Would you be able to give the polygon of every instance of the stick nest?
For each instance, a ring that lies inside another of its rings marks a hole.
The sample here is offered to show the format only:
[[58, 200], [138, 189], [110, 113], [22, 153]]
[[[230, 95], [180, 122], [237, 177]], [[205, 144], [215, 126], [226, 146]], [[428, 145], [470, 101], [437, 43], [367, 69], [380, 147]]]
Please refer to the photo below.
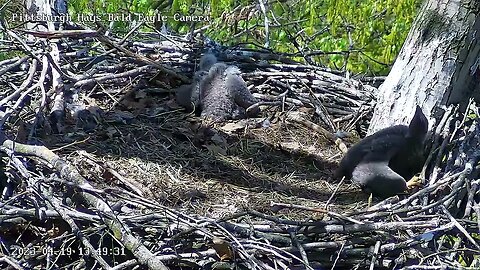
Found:
[[[431, 153], [422, 175], [426, 186], [405, 198], [393, 197], [368, 208], [366, 195], [349, 182], [340, 182], [331, 178], [344, 147], [363, 137], [375, 103], [375, 88], [327, 69], [302, 65], [269, 52], [214, 47], [221, 61], [239, 66], [249, 87], [260, 102], [262, 113], [259, 118], [209, 124], [178, 107], [173, 100], [175, 88], [190, 81], [200, 52], [196, 45], [173, 36], [166, 41], [148, 40], [149, 35], [130, 43], [88, 32], [80, 33], [94, 36], [81, 42], [70, 40], [72, 32], [62, 38], [71, 45], [60, 58], [38, 50], [58, 47], [43, 34], [40, 44], [19, 46], [26, 56], [3, 61], [0, 75], [5, 83], [1, 85], [0, 117], [4, 132], [0, 139], [4, 172], [12, 191], [1, 204], [0, 213], [3, 256], [0, 260], [1, 267], [37, 269], [52, 267], [123, 269], [140, 268], [265, 269], [374, 268], [437, 269], [444, 268], [479, 267], [478, 224], [478, 181], [479, 133], [478, 108], [472, 103], [464, 112], [452, 105], [438, 124], [431, 140]], [[91, 47], [87, 54], [71, 53], [90, 46], [96, 40], [104, 46]], [[23, 40], [23, 36], [10, 32], [12, 40]]]

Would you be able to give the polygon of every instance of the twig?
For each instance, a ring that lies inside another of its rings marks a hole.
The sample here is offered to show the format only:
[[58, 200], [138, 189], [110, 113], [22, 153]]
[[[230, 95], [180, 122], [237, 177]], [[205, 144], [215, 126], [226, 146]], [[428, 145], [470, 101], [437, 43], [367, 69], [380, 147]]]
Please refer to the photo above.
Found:
[[289, 233], [292, 240], [292, 244], [296, 246], [299, 251], [303, 261], [303, 263], [308, 269], [312, 269], [312, 267], [310, 266], [308, 258], [304, 248], [303, 247], [298, 240], [298, 239], [296, 236], [295, 232], [291, 231]]
[[342, 245], [337, 253], [337, 255], [333, 264], [331, 268], [331, 270], [335, 269], [335, 267], [339, 259], [345, 245], [345, 242], [343, 242]]
[[325, 204], [325, 209], [328, 209], [328, 207], [330, 203], [333, 199], [338, 190], [343, 183], [345, 179], [345, 177], [342, 177], [342, 178], [338, 184], [336, 186], [334, 190], [329, 198]]
[[317, 212], [324, 213], [334, 218], [342, 220], [351, 222], [355, 224], [365, 224], [362, 222], [354, 219], [334, 212], [321, 208], [313, 208], [305, 206], [290, 204], [271, 202], [271, 207], [290, 208], [294, 209], [298, 209]]
[[479, 250], [480, 250], [480, 246], [465, 229], [449, 212], [443, 205], [441, 207], [443, 211], [448, 217], [450, 220], [461, 233]]
[[372, 270], [374, 269], [375, 263], [380, 249], [381, 243], [380, 241], [377, 241], [374, 248], [371, 260], [370, 267], [369, 269]]

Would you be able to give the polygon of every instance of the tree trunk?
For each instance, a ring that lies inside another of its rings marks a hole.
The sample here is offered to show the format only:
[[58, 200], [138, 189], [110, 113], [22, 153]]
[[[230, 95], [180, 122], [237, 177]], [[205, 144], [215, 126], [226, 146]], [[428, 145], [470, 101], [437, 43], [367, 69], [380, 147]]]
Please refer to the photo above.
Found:
[[480, 73], [478, 67], [480, 63], [479, 53], [480, 49], [480, 4], [478, 0], [449, 1], [445, 0], [427, 0], [420, 11], [404, 44], [401, 51], [384, 83], [380, 86], [378, 100], [368, 132], [370, 134], [381, 129], [395, 124], [408, 123], [414, 114], [416, 105], [420, 106], [429, 120], [430, 131], [436, 126], [443, 115], [448, 104], [459, 104], [463, 109], [472, 97], [479, 101], [479, 85]]

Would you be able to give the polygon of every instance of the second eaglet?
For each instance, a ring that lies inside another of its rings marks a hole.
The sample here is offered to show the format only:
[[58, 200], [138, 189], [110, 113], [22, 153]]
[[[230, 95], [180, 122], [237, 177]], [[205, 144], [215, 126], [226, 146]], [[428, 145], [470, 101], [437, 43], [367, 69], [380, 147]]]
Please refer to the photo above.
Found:
[[207, 53], [201, 57], [197, 72], [195, 72], [193, 83], [189, 85], [182, 85], [176, 92], [176, 100], [178, 104], [189, 110], [194, 110], [201, 111], [201, 116], [216, 121], [220, 121], [232, 119], [241, 119], [247, 117], [256, 117], [260, 111], [259, 108], [255, 106], [247, 110], [251, 106], [259, 102], [251, 93], [241, 75], [241, 71], [236, 66], [229, 66], [224, 63], [217, 63], [217, 59], [213, 54]]
[[245, 118], [245, 116], [254, 117], [259, 113], [259, 109], [255, 108], [250, 112], [245, 110], [258, 101], [250, 92], [241, 76], [240, 70], [234, 66], [228, 66], [223, 63], [217, 63], [210, 68], [208, 73], [200, 83], [200, 96], [202, 111], [201, 116], [209, 118], [218, 121], [233, 119]]

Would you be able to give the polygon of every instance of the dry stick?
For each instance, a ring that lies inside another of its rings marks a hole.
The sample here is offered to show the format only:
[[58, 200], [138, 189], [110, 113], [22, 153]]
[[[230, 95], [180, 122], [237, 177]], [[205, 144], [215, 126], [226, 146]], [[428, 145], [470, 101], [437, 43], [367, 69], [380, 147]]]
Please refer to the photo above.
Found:
[[29, 34], [36, 37], [48, 39], [52, 39], [71, 38], [76, 37], [74, 38], [79, 38], [94, 37], [98, 35], [98, 31], [94, 30], [57, 30], [49, 29], [49, 31], [40, 31], [24, 30], [22, 29], [21, 31], [27, 34]]
[[[244, 224], [240, 224], [224, 222], [219, 222], [222, 226], [230, 231], [232, 231], [239, 235], [241, 235], [244, 237], [250, 237], [251, 235], [255, 235], [262, 238], [269, 242], [282, 244], [283, 245], [291, 245], [291, 240], [287, 237], [282, 235], [270, 233], [271, 228], [269, 232], [265, 232], [258, 228], [258, 226], [247, 226]], [[283, 229], [280, 233], [284, 233]]]
[[[139, 186], [143, 186], [143, 185], [133, 179], [127, 180], [116, 171], [107, 163], [100, 161], [90, 154], [85, 151], [78, 151], [79, 154], [84, 157], [89, 159], [94, 162], [97, 166], [101, 167], [109, 172], [134, 192], [140, 196], [144, 197], [143, 191], [139, 188], [136, 187]], [[154, 195], [149, 192], [148, 191], [149, 195]]]
[[267, 101], [278, 101], [276, 100], [280, 98], [280, 99], [282, 102], [291, 104], [302, 107], [306, 105], [301, 101], [297, 99], [291, 98], [284, 96], [281, 94], [277, 96], [274, 96], [257, 93], [253, 93], [253, 96], [259, 99]]
[[356, 113], [356, 117], [352, 118], [352, 119], [345, 127], [345, 131], [347, 132], [352, 129], [353, 129], [354, 125], [361, 119], [365, 116], [368, 111], [366, 111], [361, 107], [365, 106], [361, 104]]
[[[480, 122], [477, 120], [470, 126], [464, 139], [462, 143], [457, 143], [459, 151], [455, 160], [455, 164], [461, 163], [466, 156], [470, 161], [465, 165], [471, 166], [470, 171], [473, 171], [473, 167], [477, 165], [476, 164], [480, 158], [480, 150], [471, 151], [477, 148], [479, 142], [477, 137], [476, 140], [473, 140], [479, 133]], [[452, 185], [452, 189], [459, 189], [460, 192], [457, 196], [444, 203], [447, 208], [449, 204], [454, 203], [455, 198], [458, 201], [455, 207], [458, 211], [459, 204], [460, 202], [470, 190], [469, 186], [471, 179], [469, 179], [470, 181], [465, 181], [468, 175], [469, 174], [464, 174], [459, 176], [458, 180]], [[467, 198], [467, 204], [464, 210], [466, 212], [468, 205], [469, 194]], [[453, 212], [453, 208], [448, 208], [451, 209]]]
[[298, 76], [294, 75], [295, 77], [299, 79], [300, 83], [309, 90], [310, 96], [317, 102], [311, 101], [315, 110], [315, 111], [319, 116], [325, 123], [329, 127], [331, 132], [334, 132], [336, 129], [330, 116], [322, 101], [315, 94], [309, 86], [298, 78]]
[[[2, 208], [0, 208], [0, 214], [5, 216], [12, 217], [34, 218], [38, 218], [38, 213], [36, 209], [25, 209], [12, 206], [8, 206], [2, 205]], [[72, 218], [92, 222], [100, 222], [101, 218], [97, 216], [84, 213], [71, 209], [69, 209], [69, 216]], [[43, 214], [45, 217], [52, 218], [56, 219], [60, 217], [57, 211], [49, 210], [45, 210]]]
[[[138, 260], [141, 264], [145, 264], [150, 269], [160, 269], [164, 270], [168, 269], [163, 263], [142, 244], [140, 240], [133, 236], [129, 228], [123, 222], [116, 218], [111, 208], [103, 201], [88, 193], [82, 192], [80, 193], [86, 201], [100, 213], [104, 219], [106, 224], [112, 232], [112, 235], [124, 245]], [[44, 146], [33, 146], [17, 143], [10, 140], [5, 140], [2, 145], [7, 148], [17, 153], [25, 155], [31, 155], [40, 158], [42, 161], [56, 169], [60, 174], [60, 176], [65, 178], [70, 181], [89, 188], [93, 188], [81, 174], [71, 165]]]
[[480, 250], [480, 246], [465, 229], [450, 213], [445, 207], [445, 206], [442, 205], [441, 208], [442, 210], [447, 216], [450, 220], [461, 233], [465, 235], [465, 236], [476, 248]]
[[[434, 137], [435, 135], [435, 139], [432, 145], [431, 149], [436, 149], [439, 145], [440, 136], [439, 136], [435, 134], [440, 134], [446, 123], [452, 113], [452, 106], [449, 106], [447, 110], [437, 126], [436, 130], [433, 135]], [[425, 165], [422, 170], [421, 175], [422, 179], [425, 179], [426, 169], [428, 164], [430, 164], [430, 163], [433, 158], [435, 151], [431, 150], [425, 162]]]
[[[357, 217], [359, 219], [363, 219], [370, 220], [383, 217], [387, 217], [393, 215], [397, 215], [407, 213], [418, 210], [419, 212], [423, 212], [425, 211], [420, 211], [423, 208], [420, 206], [414, 206], [406, 207], [394, 210], [392, 210], [393, 206], [394, 205], [390, 205], [390, 207], [385, 207], [382, 209], [373, 212], [369, 211], [364, 211], [367, 213], [355, 213], [353, 216]], [[410, 220], [414, 220], [416, 219], [410, 218]]]
[[285, 95], [281, 97], [281, 111], [282, 113], [285, 112], [285, 108], [286, 100], [286, 98], [287, 100], [286, 95]]
[[92, 245], [89, 241], [87, 237], [84, 236], [80, 229], [75, 222], [60, 205], [60, 201], [51, 194], [50, 195], [46, 188], [42, 188], [41, 193], [44, 199], [48, 201], [51, 205], [59, 214], [65, 222], [69, 225], [72, 230], [74, 234], [89, 251], [91, 255], [100, 265], [104, 269], [110, 269], [110, 267], [106, 261], [99, 255], [97, 251]]
[[9, 265], [15, 269], [20, 270], [26, 269], [20, 265], [20, 263], [15, 260], [15, 259], [8, 256], [4, 254], [2, 254], [0, 258], [0, 262], [3, 262]]
[[174, 209], [169, 208], [163, 205], [161, 205], [156, 202], [137, 195], [128, 191], [124, 190], [117, 190], [128, 195], [138, 200], [138, 204], [140, 204], [146, 207], [153, 207], [154, 209], [163, 211], [167, 217], [172, 219], [176, 221], [177, 222], [182, 222], [189, 225], [194, 224], [198, 224], [198, 218], [191, 217], [181, 212]]
[[368, 211], [367, 212], [377, 211], [381, 211], [392, 208], [391, 207], [391, 206], [399, 202], [399, 196], [394, 196], [383, 200], [377, 204], [372, 206], [366, 210]]
[[263, 261], [258, 261], [260, 266], [259, 269], [266, 270], [278, 270], [277, 264], [278, 264], [284, 269], [288, 269], [282, 262], [276, 259], [273, 259], [273, 264], [275, 268], [272, 267], [266, 263], [262, 262]]
[[287, 120], [293, 121], [294, 122], [299, 123], [319, 133], [332, 142], [335, 143], [341, 152], [345, 153], [347, 152], [347, 148], [346, 146], [340, 138], [337, 138], [331, 133], [322, 127], [314, 123], [303, 118], [300, 113], [296, 112], [294, 113], [288, 113], [287, 116]]
[[380, 247], [380, 253], [384, 253], [417, 245], [427, 242], [431, 241], [435, 235], [439, 235], [441, 233], [452, 230], [455, 225], [451, 222], [440, 227], [429, 230], [417, 236], [412, 237], [402, 242], [396, 243], [391, 243], [385, 244]]
[[[287, 89], [286, 91], [280, 94], [275, 97], [265, 96], [267, 95], [255, 94], [256, 95], [263, 96], [263, 99], [269, 99], [266, 101], [260, 101], [252, 105], [245, 110], [248, 112], [262, 105], [282, 105], [282, 112], [284, 111], [285, 97], [289, 90]], [[279, 100], [281, 101], [276, 101]]]
[[[319, 222], [302, 222], [283, 219], [267, 215], [251, 209], [247, 210], [250, 215], [274, 222], [277, 224], [283, 224], [296, 226], [311, 227], [315, 228], [314, 232], [323, 233], [342, 233], [363, 232], [382, 229], [387, 230], [403, 229], [408, 226], [419, 227], [427, 227], [434, 226], [438, 220], [434, 219], [424, 222], [386, 222], [378, 223], [356, 224], [349, 224], [344, 227], [344, 224], [340, 225], [336, 224], [326, 224]], [[394, 213], [406, 212], [409, 210], [407, 209], [396, 210]], [[311, 232], [306, 228], [303, 230], [307, 233]], [[388, 214], [388, 216], [389, 212], [382, 215]], [[418, 208], [422, 208], [419, 205]]]
[[354, 118], [354, 114], [353, 113], [348, 115], [347, 115], [336, 118], [332, 120], [334, 124], [335, 123], [338, 123], [349, 120]]
[[443, 265], [411, 265], [400, 268], [403, 270], [437, 270], [454, 269], [467, 269], [465, 268], [449, 268], [442, 264]]
[[314, 123], [303, 118], [300, 113], [297, 112], [287, 113], [287, 120], [289, 120], [303, 125], [319, 133], [326, 138], [332, 142], [335, 142], [336, 138], [333, 134], [322, 127]]
[[26, 61], [31, 57], [26, 56], [19, 59], [13, 63], [0, 70], [0, 76], [1, 76], [17, 66], [22, 64], [22, 63]]
[[[72, 230], [81, 241], [84, 246], [90, 250], [92, 255], [99, 263], [104, 269], [110, 269], [109, 265], [99, 256], [96, 250], [81, 233], [80, 229], [78, 227], [70, 216], [66, 214], [63, 208], [60, 207], [58, 200], [53, 197], [53, 195], [48, 193], [47, 189], [43, 189], [38, 191], [44, 199], [48, 200], [57, 213], [68, 223]], [[8, 153], [11, 157], [11, 159], [16, 167], [26, 179], [31, 179], [30, 174], [21, 161], [17, 158], [13, 156], [14, 153], [12, 148], [7, 148]], [[37, 211], [34, 211], [36, 217], [38, 215]], [[42, 215], [46, 215], [43, 212]], [[4, 145], [6, 141], [5, 140]]]
[[144, 25], [144, 22], [142, 21], [138, 23], [123, 37], [122, 38], [122, 39], [116, 44], [121, 45], [127, 41], [131, 35], [137, 31], [140, 27]]
[[[128, 218], [129, 221], [133, 221], [137, 222], [144, 223], [151, 220], [158, 220], [163, 218], [167, 218], [174, 221], [180, 229], [187, 233], [195, 231], [199, 231], [199, 233], [203, 238], [207, 237], [211, 239], [214, 235], [204, 230], [203, 227], [211, 224], [215, 224], [220, 223], [217, 221], [208, 219], [205, 221], [190, 217], [185, 214], [175, 210], [156, 203], [150, 200], [148, 200], [133, 193], [123, 190], [112, 190], [123, 193], [128, 194], [132, 197], [138, 199], [138, 202], [129, 201], [129, 203], [133, 205], [141, 205], [147, 207], [153, 207], [161, 210], [163, 215], [155, 214], [156, 213], [140, 216], [142, 217], [133, 217], [129, 216], [120, 218], [124, 219]], [[115, 194], [112, 192], [108, 192], [109, 194], [114, 195], [123, 200], [127, 200], [129, 199]], [[221, 226], [228, 226], [232, 224], [224, 222], [221, 224]], [[229, 227], [236, 227], [236, 225], [233, 225]], [[268, 237], [268, 234], [265, 234], [265, 237]], [[171, 237], [175, 239], [175, 236]], [[177, 234], [181, 235], [182, 233]], [[109, 190], [105, 190], [106, 192]]]
[[[315, 85], [310, 86], [318, 92], [314, 95], [322, 96], [326, 99], [331, 100], [329, 101], [334, 101], [338, 104], [343, 104], [343, 106], [350, 106], [359, 107], [365, 103], [365, 101], [362, 101], [358, 94], [351, 95], [341, 90], [345, 89], [339, 89], [339, 87], [332, 84], [328, 81], [322, 81], [321, 84]], [[332, 104], [325, 104], [326, 109], [328, 107], [334, 108], [336, 106]], [[353, 111], [348, 112], [344, 110], [344, 114], [348, 114]], [[337, 105], [336, 108], [341, 107]]]
[[85, 139], [81, 140], [77, 140], [67, 144], [61, 146], [50, 150], [53, 152], [56, 152], [64, 149], [67, 148], [71, 147], [78, 144], [82, 144], [86, 142], [92, 138], [89, 136], [88, 135]]
[[[65, 96], [64, 91], [64, 86], [62, 76], [73, 82], [79, 79], [71, 77], [63, 72], [59, 66], [60, 60], [59, 52], [57, 44], [60, 40], [55, 40], [50, 42], [50, 52], [45, 54], [50, 64], [52, 76], [51, 80], [52, 84], [51, 91], [48, 92], [48, 96], [55, 95], [53, 99], [52, 105], [50, 109], [50, 115], [54, 121], [56, 125], [56, 130], [62, 133], [64, 128], [63, 124], [62, 117], [65, 113], [64, 106], [64, 100]], [[49, 33], [56, 33], [56, 28], [52, 21], [47, 21], [47, 25]], [[51, 8], [47, 8], [47, 14], [51, 15]], [[31, 134], [32, 134], [36, 126], [33, 126]]]
[[[466, 193], [466, 189], [467, 181], [465, 181], [466, 175], [463, 175], [458, 178], [458, 180], [454, 182], [451, 186], [452, 192], [451, 190], [450, 195], [454, 195], [449, 198], [449, 199], [444, 201], [443, 205], [449, 209], [454, 210], [449, 206], [456, 202], [459, 203], [458, 200], [460, 195], [462, 197], [459, 199], [462, 199]], [[454, 207], [457, 208], [457, 206]]]
[[[294, 255], [276, 247], [269, 245], [266, 244], [261, 242], [247, 241], [248, 242], [253, 242], [244, 244], [245, 247], [251, 249], [255, 250], [259, 250], [270, 253], [274, 254], [277, 258], [280, 258], [286, 261], [290, 260], [286, 257], [280, 254], [279, 252], [285, 253], [289, 255], [293, 258], [301, 262], [302, 262], [302, 260]], [[265, 247], [260, 245], [264, 245], [268, 247]]]
[[[455, 138], [459, 130], [463, 127], [464, 127], [468, 116], [468, 111], [473, 101], [473, 98], [470, 98], [468, 103], [466, 107], [466, 109], [463, 113], [463, 118], [460, 124], [456, 125], [455, 128], [451, 134], [451, 137], [452, 139]], [[458, 107], [456, 107], [457, 110], [455, 111], [458, 111]], [[452, 140], [449, 142], [452, 143]]]
[[[450, 230], [454, 227], [453, 223], [449, 223], [441, 227], [430, 230], [421, 234], [417, 236], [412, 237], [402, 242], [385, 244], [380, 246], [379, 253], [383, 254], [394, 251], [400, 249], [404, 249], [422, 244], [427, 242], [432, 241], [434, 236]], [[371, 253], [372, 247], [363, 248], [365, 247], [357, 248], [353, 248], [349, 245], [345, 250], [346, 255], [355, 256], [360, 256], [364, 257], [366, 253]]]
[[27, 141], [29, 142], [31, 141], [37, 125], [41, 115], [47, 103], [46, 91], [45, 90], [44, 85], [44, 81], [46, 77], [48, 69], [48, 62], [45, 56], [44, 56], [42, 60], [42, 69], [39, 80], [38, 85], [41, 91], [41, 100], [40, 104], [37, 109], [35, 114], [35, 118], [29, 133]]
[[271, 202], [270, 206], [273, 207], [289, 208], [296, 209], [311, 211], [317, 212], [324, 213], [330, 216], [331, 217], [342, 220], [351, 222], [357, 224], [363, 224], [365, 223], [354, 219], [334, 212], [326, 210], [322, 208], [313, 208], [305, 206], [298, 205], [292, 204], [279, 203]]
[[[480, 251], [468, 248], [458, 248], [460, 249], [446, 250], [438, 251], [421, 258], [419, 264], [420, 265], [421, 265], [427, 260], [432, 257], [437, 256], [441, 254], [445, 254], [457, 252], [469, 252], [473, 254], [480, 254]], [[421, 269], [419, 268], [414, 268], [417, 269]]]
[[[320, 251], [326, 249], [340, 249], [343, 244], [345, 248], [351, 249], [358, 245], [361, 246], [369, 245], [370, 243], [374, 243], [383, 237], [376, 235], [378, 236], [358, 237], [348, 240], [331, 241], [319, 242], [312, 242], [301, 244], [305, 251]], [[292, 246], [288, 247], [281, 248], [284, 250], [292, 252], [296, 252], [296, 247]]]
[[296, 246], [299, 251], [300, 254], [303, 261], [303, 263], [307, 268], [312, 269], [312, 267], [310, 266], [308, 258], [305, 250], [299, 241], [295, 233], [296, 232], [291, 231], [289, 232], [292, 242], [292, 244]]
[[[450, 117], [454, 115], [457, 109], [453, 107], [453, 105], [449, 106], [447, 111], [437, 127], [435, 134], [441, 134], [446, 135], [442, 143], [438, 152], [437, 151], [437, 156], [435, 160], [435, 165], [432, 171], [430, 178], [429, 184], [432, 184], [436, 182], [438, 175], [438, 173], [440, 170], [439, 166], [443, 156], [443, 153], [449, 140], [449, 139], [446, 138], [449, 134], [448, 130], [450, 125], [449, 124], [449, 123], [454, 120]], [[430, 160], [429, 161], [430, 155], [427, 159], [428, 163]], [[433, 150], [431, 153], [433, 159]], [[436, 143], [438, 142], [436, 138], [435, 142]], [[441, 136], [436, 137], [440, 139]]]
[[36, 55], [33, 52], [32, 48], [25, 43], [23, 39], [22, 39], [12, 31], [8, 29], [5, 29], [0, 23], [0, 30], [2, 30], [14, 39], [21, 44], [24, 50], [24, 52], [30, 55], [35, 59], [40, 62], [40, 58]]
[[460, 190], [459, 188], [456, 189], [451, 192], [451, 193], [446, 196], [445, 196], [439, 200], [425, 206], [420, 207], [422, 208], [412, 210], [407, 213], [408, 216], [412, 216], [420, 213], [425, 212], [425, 213], [431, 209], [438, 206], [443, 204], [447, 201], [455, 197], [456, 195]]
[[[65, 98], [64, 94], [63, 89], [59, 88], [54, 89], [52, 88], [55, 92], [53, 94], [53, 100], [51, 103], [50, 116], [55, 115], [54, 113], [59, 111], [62, 115], [65, 111], [64, 110], [65, 105], [64, 98]], [[61, 123], [56, 123], [57, 125], [56, 127], [60, 133], [63, 131], [63, 126], [60, 126]]]
[[409, 204], [410, 203], [415, 199], [425, 194], [429, 194], [431, 191], [435, 190], [440, 186], [448, 184], [451, 180], [461, 176], [464, 175], [470, 174], [473, 166], [471, 163], [466, 163], [464, 169], [460, 172], [454, 174], [450, 176], [447, 176], [442, 179], [438, 181], [433, 185], [429, 185], [421, 190], [420, 190], [409, 197], [401, 201], [394, 206], [393, 209], [397, 209], [404, 206]]
[[74, 85], [75, 88], [79, 88], [85, 85], [96, 83], [102, 83], [106, 81], [127, 77], [131, 77], [136, 76], [145, 72], [151, 69], [151, 67], [149, 66], [142, 66], [122, 73], [112, 74], [107, 75], [100, 77], [98, 77], [77, 81]]
[[[4, 210], [5, 210], [6, 205], [10, 204], [18, 199], [19, 199], [27, 194], [31, 193], [29, 192], [31, 191], [23, 191], [25, 192], [18, 193], [11, 197], [7, 200], [2, 202], [0, 202], [0, 213], [5, 213], [1, 211]], [[0, 147], [0, 151], [5, 151], [10, 158], [13, 154], [12, 152], [5, 149], [2, 147]], [[21, 162], [20, 163], [21, 165]], [[23, 177], [23, 174], [22, 175]]]
[[[337, 250], [343, 247], [347, 249], [351, 249], [357, 246], [363, 246], [371, 244], [369, 243], [374, 243], [382, 239], [381, 236], [377, 236], [367, 237], [361, 237], [354, 238], [350, 240], [335, 241], [321, 242], [314, 242], [306, 243], [302, 244], [303, 249], [307, 251], [321, 251], [327, 249], [333, 249]], [[295, 246], [286, 247], [281, 249], [288, 251], [293, 252], [297, 251]]]
[[[14, 99], [23, 92], [26, 88], [30, 86], [33, 80], [37, 67], [38, 62], [37, 59], [33, 59], [32, 63], [29, 68], [29, 71], [27, 79], [21, 84], [19, 88], [14, 91], [13, 93], [6, 97], [1, 100], [0, 101], [0, 107], [4, 105], [11, 100]], [[13, 88], [15, 89], [16, 88], [12, 83]]]
[[271, 106], [279, 106], [283, 104], [283, 102], [281, 101], [260, 101], [250, 106], [246, 109], [247, 114], [254, 110], [255, 110], [260, 106], [268, 105]]
[[202, 27], [197, 29], [193, 31], [192, 36], [195, 36], [200, 33], [204, 31], [212, 26], [212, 24], [208, 24], [203, 26]]
[[183, 47], [179, 45], [177, 41], [169, 36], [165, 34], [153, 27], [149, 26], [146, 26], [150, 29], [153, 29], [155, 32], [157, 34], [166, 40], [170, 42], [177, 47], [178, 50], [182, 50]]
[[[275, 259], [281, 258], [282, 259], [287, 262], [288, 262], [292, 261], [288, 259], [281, 255], [280, 252], [284, 253], [288, 255], [295, 260], [296, 260], [304, 264], [305, 268], [311, 270], [315, 270], [307, 264], [304, 263], [301, 258], [299, 258], [295, 255], [285, 250], [278, 247], [263, 243], [264, 242], [254, 242], [258, 245], [252, 245], [248, 244], [244, 245], [249, 248], [255, 248], [269, 252], [275, 255]], [[281, 261], [278, 261], [279, 265], [280, 263], [284, 269], [291, 269]], [[266, 248], [262, 247], [262, 245], [264, 245], [268, 247]]]
[[[63, 77], [71, 81], [71, 82], [75, 82], [81, 79], [82, 78], [81, 76], [73, 75], [68, 74], [62, 71], [63, 70], [59, 67], [58, 62], [61, 61], [57, 58], [60, 56], [53, 54], [54, 49], [50, 49], [52, 50], [52, 52], [43, 54], [47, 57], [47, 58], [50, 63], [51, 66], [53, 67], [52, 72], [57, 74], [52, 79], [52, 81], [56, 81]], [[58, 50], [57, 48], [57, 52], [58, 54]], [[57, 59], [58, 60], [55, 60], [53, 59]], [[51, 89], [56, 89], [54, 88], [53, 88]]]
[[[117, 45], [120, 46], [125, 43], [126, 40], [139, 28], [145, 23], [141, 22], [140, 23], [133, 27], [118, 43], [117, 41]], [[101, 57], [106, 56], [115, 52], [118, 49], [113, 48], [97, 56], [97, 57]], [[91, 49], [98, 47], [101, 43], [99, 42], [91, 47]]]
[[[235, 242], [238, 248], [237, 249], [238, 254], [243, 257], [246, 261], [249, 257], [251, 259], [244, 245], [240, 243], [240, 241], [235, 237], [226, 229], [221, 225], [219, 223], [213, 222], [213, 226], [214, 225], [224, 233], [226, 234], [226, 236]], [[253, 264], [256, 265], [256, 263], [257, 262], [253, 261]]]
[[[17, 56], [15, 57], [3, 60], [0, 60], [0, 67], [9, 65], [13, 63], [14, 63], [20, 59], [21, 59], [21, 58]], [[2, 46], [5, 41], [6, 40], [2, 40]], [[10, 47], [10, 48], [14, 48], [12, 47], [14, 46]]]
[[299, 230], [299, 232], [307, 234], [308, 233], [333, 233], [344, 234], [360, 232], [383, 231], [392, 231], [408, 229], [413, 228], [428, 228], [437, 227], [439, 223], [439, 219], [434, 219], [430, 220], [422, 221], [398, 222], [379, 222], [375, 223], [355, 224], [341, 224], [317, 225], [314, 223]]
[[188, 83], [189, 79], [184, 76], [177, 73], [171, 70], [167, 69], [160, 64], [148, 58], [138, 54], [136, 54], [130, 51], [122, 46], [116, 44], [106, 37], [104, 36], [98, 36], [97, 39], [103, 43], [107, 44], [109, 46], [114, 48], [128, 56], [136, 59], [142, 62], [146, 63], [155, 67], [159, 69], [160, 71], [180, 80], [180, 81], [184, 83]]
[[217, 254], [215, 250], [213, 249], [209, 249], [205, 251], [201, 251], [190, 253], [171, 254], [167, 255], [159, 255], [157, 256], [160, 260], [165, 261], [181, 260], [186, 259], [190, 259], [208, 257], [212, 257], [216, 255]]
[[331, 270], [335, 269], [335, 267], [340, 257], [341, 253], [342, 252], [345, 245], [345, 242], [343, 242], [341, 247], [340, 248], [340, 249], [337, 254], [336, 258], [332, 266]]
[[443, 132], [442, 133], [442, 134], [444, 138], [437, 152], [437, 155], [432, 173], [430, 177], [429, 184], [434, 184], [437, 180], [439, 174], [441, 170], [440, 164], [443, 159], [443, 157], [444, 151], [449, 143], [451, 137], [450, 136], [448, 126], [447, 126]]
[[339, 188], [343, 183], [345, 179], [345, 176], [343, 176], [339, 183], [336, 186], [334, 190], [329, 198], [326, 203], [324, 208], [327, 209], [328, 209], [328, 207], [330, 203], [333, 199], [335, 195], [339, 189]]
[[[133, 179], [126, 179], [110, 166], [110, 164], [106, 163], [105, 165], [105, 169], [118, 179], [121, 182], [127, 186], [133, 191], [140, 196], [144, 196], [143, 191], [139, 188], [136, 187], [139, 186], [144, 187], [144, 186], [138, 182]], [[149, 194], [151, 196], [153, 196], [149, 189], [145, 188], [144, 188], [145, 192]]]
[[14, 111], [22, 107], [23, 107], [23, 102], [26, 97], [37, 87], [40, 85], [37, 83], [26, 90], [24, 91], [23, 92], [17, 100], [17, 102], [10, 108], [11, 107], [7, 108], [7, 109], [5, 113], [0, 120], [0, 128], [2, 127], [9, 118]]
[[380, 249], [381, 243], [380, 241], [377, 241], [374, 248], [370, 265], [370, 270], [374, 270], [375, 263]]

